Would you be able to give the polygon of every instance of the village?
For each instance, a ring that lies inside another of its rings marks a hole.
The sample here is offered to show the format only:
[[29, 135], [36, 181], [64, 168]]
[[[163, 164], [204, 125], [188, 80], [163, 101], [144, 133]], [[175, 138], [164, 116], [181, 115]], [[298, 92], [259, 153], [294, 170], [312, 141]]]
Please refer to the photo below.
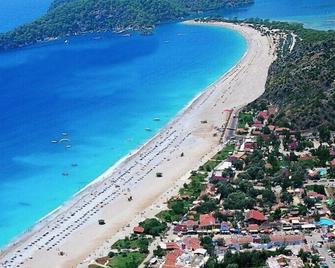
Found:
[[90, 267], [139, 267], [170, 268], [193, 267], [267, 267], [271, 268], [288, 267], [335, 267], [335, 221], [332, 219], [335, 215], [334, 193], [335, 189], [335, 146], [332, 133], [325, 127], [321, 127], [315, 132], [302, 133], [289, 128], [276, 126], [274, 120], [277, 111], [275, 107], [262, 105], [262, 107], [244, 109], [236, 115], [238, 120], [236, 132], [229, 140], [221, 151], [197, 170], [192, 172], [189, 183], [185, 183], [179, 194], [168, 201], [168, 209], [160, 212], [155, 218], [147, 219], [134, 228], [132, 235], [115, 243], [108, 256], [96, 260]]

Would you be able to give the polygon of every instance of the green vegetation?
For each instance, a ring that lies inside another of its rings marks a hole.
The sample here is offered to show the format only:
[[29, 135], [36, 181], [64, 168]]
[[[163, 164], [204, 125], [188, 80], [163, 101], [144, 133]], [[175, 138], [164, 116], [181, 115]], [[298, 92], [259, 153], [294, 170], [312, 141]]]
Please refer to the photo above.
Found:
[[241, 112], [239, 113], [238, 124], [238, 128], [244, 128], [246, 124], [251, 125], [251, 124], [253, 121], [253, 114], [251, 113]]
[[147, 255], [139, 252], [128, 252], [126, 253], [122, 253], [115, 256], [111, 258], [110, 263], [109, 261], [108, 266], [115, 268], [130, 268], [137, 267], [142, 263], [146, 256]]
[[279, 51], [277, 60], [271, 65], [264, 94], [250, 106], [255, 107], [260, 105], [264, 102], [274, 104], [279, 108], [279, 112], [274, 119], [277, 125], [303, 130], [319, 128], [320, 138], [325, 141], [329, 140], [329, 128], [334, 131], [335, 125], [335, 31], [321, 31], [309, 29], [305, 29], [302, 24], [278, 22], [270, 22], [266, 20], [252, 20], [256, 28], [261, 25], [265, 25], [271, 29], [279, 29], [289, 36], [293, 33], [297, 35], [296, 42], [294, 49], [290, 52], [287, 47], [283, 46]]
[[54, 38], [77, 34], [81, 34], [91, 32], [110, 31], [139, 30], [145, 32], [150, 32], [155, 25], [163, 21], [174, 20], [190, 15], [194, 12], [241, 5], [250, 3], [252, 0], [217, 0], [213, 1], [207, 0], [55, 0], [46, 14], [40, 18], [28, 24], [21, 26], [10, 32], [0, 35], [0, 50], [14, 48], [32, 44]]
[[319, 185], [316, 184], [312, 185], [308, 185], [304, 187], [309, 191], [313, 191], [320, 194], [325, 195], [326, 195], [325, 189], [324, 185]]
[[222, 160], [226, 159], [229, 155], [231, 153], [234, 151], [235, 145], [231, 144], [227, 144], [222, 150], [213, 157], [213, 159], [218, 160]]
[[125, 239], [119, 240], [112, 245], [112, 249], [116, 249], [120, 250], [125, 249], [137, 249], [142, 253], [147, 253], [148, 251], [149, 241], [150, 243], [149, 239], [145, 238], [131, 237], [126, 237]]
[[205, 266], [205, 268], [242, 268], [249, 268], [264, 267], [266, 259], [271, 256], [275, 256], [281, 254], [287, 254], [287, 251], [283, 249], [279, 249], [273, 252], [269, 251], [259, 251], [253, 250], [255, 251], [237, 252], [233, 254], [229, 250], [225, 254], [223, 263], [219, 263], [214, 259], [210, 259]]
[[200, 194], [203, 189], [203, 184], [207, 175], [208, 174], [204, 174], [197, 172], [193, 172], [190, 178], [190, 183], [186, 184], [184, 184], [183, 188], [180, 189], [179, 193], [182, 195], [188, 195], [192, 201], [198, 198]]
[[140, 223], [139, 225], [144, 228], [144, 233], [150, 235], [154, 236], [158, 236], [160, 235], [167, 230], [167, 226], [164, 222], [162, 223], [158, 220], [154, 218], [149, 218], [151, 219], [147, 219]]

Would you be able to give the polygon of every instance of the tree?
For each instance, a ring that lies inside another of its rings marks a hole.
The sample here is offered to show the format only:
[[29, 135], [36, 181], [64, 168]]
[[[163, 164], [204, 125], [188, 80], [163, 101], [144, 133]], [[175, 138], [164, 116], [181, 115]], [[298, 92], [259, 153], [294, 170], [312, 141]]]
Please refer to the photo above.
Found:
[[205, 236], [201, 238], [201, 244], [203, 248], [207, 250], [207, 252], [210, 256], [214, 256], [214, 254], [215, 248], [211, 237], [207, 236]]
[[230, 194], [229, 195], [225, 200], [224, 205], [225, 208], [230, 209], [249, 209], [253, 208], [256, 202], [255, 199], [252, 198], [248, 196], [244, 193], [240, 191], [237, 191]]
[[220, 193], [221, 197], [221, 199], [225, 198], [231, 193], [235, 191], [234, 187], [229, 183], [224, 181], [220, 181], [217, 185], [217, 192]]
[[269, 206], [273, 206], [271, 205], [274, 204], [276, 200], [276, 197], [274, 193], [271, 189], [272, 188], [268, 188], [264, 190], [263, 189], [262, 196], [264, 203], [265, 204]]
[[144, 233], [147, 234], [154, 236], [157, 236], [164, 232], [167, 228], [167, 227], [166, 223], [162, 223], [158, 220], [154, 218], [150, 218], [152, 219], [147, 219], [139, 224], [140, 226], [144, 228]]
[[153, 251], [153, 255], [160, 258], [164, 256], [165, 256], [165, 251], [159, 246], [156, 247], [158, 248]]
[[329, 127], [325, 125], [321, 125], [318, 129], [319, 135], [320, 140], [323, 142], [329, 142], [331, 136], [330, 132]]
[[276, 220], [280, 220], [282, 215], [281, 209], [279, 208], [278, 208], [272, 213], [274, 214], [271, 214], [273, 219]]
[[232, 165], [237, 169], [235, 170], [243, 170], [244, 163], [243, 160], [239, 159], [236, 159], [232, 161]]
[[287, 190], [283, 190], [285, 191], [282, 191], [281, 198], [281, 200], [283, 203], [290, 204], [292, 203], [293, 199], [292, 195], [287, 192]]
[[182, 215], [186, 213], [187, 212], [187, 208], [184, 203], [184, 201], [180, 200], [175, 200], [171, 202], [170, 207], [175, 214]]

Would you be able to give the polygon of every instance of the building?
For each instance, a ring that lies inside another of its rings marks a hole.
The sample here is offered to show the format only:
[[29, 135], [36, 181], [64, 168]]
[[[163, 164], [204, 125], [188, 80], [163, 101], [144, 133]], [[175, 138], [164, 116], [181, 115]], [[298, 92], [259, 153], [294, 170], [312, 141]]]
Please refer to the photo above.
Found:
[[246, 220], [248, 224], [256, 224], [260, 225], [266, 221], [267, 220], [264, 214], [259, 211], [255, 210], [251, 210], [247, 212], [246, 216]]
[[272, 246], [276, 246], [279, 247], [289, 245], [299, 245], [305, 243], [305, 238], [303, 235], [297, 234], [290, 235], [280, 234], [274, 234], [269, 236]]
[[211, 214], [201, 214], [199, 220], [200, 226], [198, 227], [207, 229], [215, 227], [216, 223], [216, 221], [215, 217]]
[[229, 236], [231, 237], [227, 238], [225, 243], [229, 248], [233, 248], [237, 250], [239, 250], [241, 246], [246, 245], [250, 245], [248, 244], [253, 243], [253, 237], [250, 235], [245, 236], [239, 235], [235, 235], [233, 236]]
[[290, 256], [282, 255], [282, 254], [277, 256], [271, 257], [269, 257], [266, 262], [266, 267], [271, 268], [280, 268], [289, 267], [300, 268], [304, 267], [304, 265], [303, 261], [299, 258], [295, 256]]
[[140, 234], [144, 233], [144, 228], [140, 226], [137, 226], [133, 228], [133, 232], [136, 234]]

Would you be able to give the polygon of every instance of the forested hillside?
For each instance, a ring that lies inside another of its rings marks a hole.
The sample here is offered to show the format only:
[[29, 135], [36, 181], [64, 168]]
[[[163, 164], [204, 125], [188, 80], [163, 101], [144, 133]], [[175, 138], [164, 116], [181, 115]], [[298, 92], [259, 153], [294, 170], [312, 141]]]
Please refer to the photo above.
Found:
[[322, 125], [327, 126], [331, 129], [335, 130], [335, 33], [332, 31], [320, 31], [308, 29], [304, 29], [301, 24], [293, 24], [263, 21], [258, 24], [264, 24], [273, 29], [281, 29], [289, 34], [293, 32], [298, 35], [294, 48], [291, 52], [287, 51], [280, 53], [278, 58], [271, 66], [269, 70], [269, 75], [267, 80], [265, 93], [256, 101], [251, 105], [259, 105], [265, 102], [273, 103], [279, 108], [279, 112], [275, 119], [280, 125], [302, 130], [314, 129]]
[[31, 23], [21, 26], [10, 32], [0, 35], [0, 50], [8, 49], [27, 45], [57, 37], [90, 32], [105, 31], [118, 31], [129, 30], [150, 31], [154, 25], [163, 21], [179, 19], [192, 13], [198, 11], [203, 11], [225, 7], [229, 7], [251, 3], [254, 0], [149, 0], [55, 0], [45, 15]]

